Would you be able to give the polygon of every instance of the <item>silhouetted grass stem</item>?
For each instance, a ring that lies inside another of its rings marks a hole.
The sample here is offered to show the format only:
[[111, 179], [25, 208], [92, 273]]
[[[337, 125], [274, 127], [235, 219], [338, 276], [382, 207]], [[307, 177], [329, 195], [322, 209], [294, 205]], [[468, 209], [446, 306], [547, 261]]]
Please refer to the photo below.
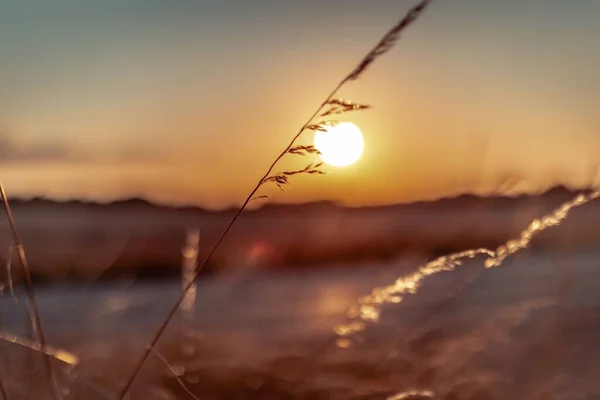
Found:
[[12, 234], [17, 257], [21, 266], [24, 277], [29, 303], [27, 308], [33, 329], [40, 346], [40, 352], [48, 380], [48, 384], [53, 397], [56, 400], [61, 399], [57, 386], [51, 363], [50, 358], [46, 353], [46, 342], [40, 319], [32, 281], [31, 272], [24, 248], [17, 229], [15, 219], [3, 184], [0, 181], [0, 194]]
[[281, 153], [274, 160], [241, 205], [225, 229], [199, 266], [193, 278], [186, 286], [175, 304], [170, 310], [150, 342], [118, 396], [119, 400], [123, 399], [131, 387], [138, 374], [177, 311], [184, 300], [187, 293], [195, 283], [201, 271], [210, 260], [249, 203], [254, 197], [256, 193], [270, 175], [276, 165], [289, 151], [301, 135], [314, 120], [334, 98], [343, 85], [352, 80], [356, 80], [374, 60], [388, 51], [399, 38], [400, 32], [411, 24], [425, 9], [432, 0], [423, 0], [409, 11], [402, 20], [386, 33], [380, 41], [361, 61], [354, 69], [339, 82], [320, 105], [306, 121]]

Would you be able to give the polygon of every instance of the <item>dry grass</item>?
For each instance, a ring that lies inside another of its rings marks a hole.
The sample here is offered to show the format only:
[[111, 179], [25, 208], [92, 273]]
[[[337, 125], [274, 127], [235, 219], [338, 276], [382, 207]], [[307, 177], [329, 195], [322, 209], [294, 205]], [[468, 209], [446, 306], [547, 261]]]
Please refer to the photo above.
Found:
[[[528, 247], [534, 237], [538, 234], [549, 228], [560, 225], [568, 216], [570, 211], [600, 198], [600, 191], [595, 190], [580, 194], [571, 200], [564, 203], [552, 212], [540, 218], [534, 219], [521, 233], [518, 238], [510, 240], [493, 250], [483, 248], [466, 250], [440, 257], [418, 268], [415, 272], [399, 278], [392, 284], [387, 286], [373, 289], [372, 294], [359, 298], [359, 304], [348, 311], [349, 322], [335, 327], [334, 331], [338, 338], [336, 342], [337, 347], [346, 348], [352, 346], [355, 335], [365, 330], [366, 326], [365, 322], [377, 322], [380, 316], [382, 305], [392, 303], [401, 303], [407, 295], [416, 294], [425, 279], [430, 276], [446, 271], [452, 271], [463, 264], [463, 260], [470, 259], [483, 255], [488, 257], [484, 262], [485, 268], [493, 268], [501, 266], [506, 258]], [[428, 390], [421, 391], [409, 390], [387, 398], [391, 400], [416, 397], [425, 398], [434, 398], [436, 394]]]
[[[301, 170], [287, 171], [279, 173], [276, 173], [266, 178], [261, 181], [261, 186], [268, 183], [274, 183], [278, 186], [280, 190], [284, 191], [284, 186], [289, 184], [289, 180], [291, 176], [302, 174], [325, 174], [325, 172], [319, 169], [323, 164], [322, 162], [315, 164], [310, 164]], [[267, 198], [267, 196], [262, 195], [261, 198]], [[290, 153], [293, 154], [299, 154], [297, 153]]]
[[319, 120], [314, 119], [332, 115], [339, 115], [349, 111], [362, 110], [369, 107], [360, 104], [337, 98], [337, 94], [346, 83], [359, 79], [366, 69], [378, 58], [390, 50], [398, 40], [402, 31], [412, 24], [425, 10], [432, 0], [422, 0], [414, 7], [391, 29], [380, 40], [348, 75], [341, 80], [296, 133], [285, 148], [274, 160], [249, 194], [199, 267], [193, 280], [187, 286], [162, 323], [119, 394], [118, 399], [123, 400], [147, 359], [155, 347], [167, 327], [179, 308], [180, 304], [184, 301], [187, 291], [191, 289], [203, 268], [209, 261], [249, 203], [256, 198], [257, 193], [264, 184], [272, 182], [276, 184], [281, 188], [289, 183], [289, 177], [298, 174], [320, 174], [318, 167], [311, 165], [301, 171], [289, 171], [272, 174], [275, 167], [284, 156], [300, 151], [296, 146], [297, 139], [307, 130], [322, 129], [329, 124], [335, 124], [337, 121]]
[[434, 398], [435, 394], [431, 391], [427, 390], [410, 390], [388, 397], [387, 400], [400, 400], [404, 399], [415, 398], [416, 397], [425, 399], [426, 398]]
[[16, 250], [17, 255], [25, 281], [29, 303], [27, 304], [27, 308], [33, 331], [38, 341], [40, 350], [40, 354], [42, 358], [48, 384], [53, 399], [58, 400], [62, 399], [56, 380], [56, 377], [53, 370], [44, 333], [40, 319], [32, 281], [31, 272], [24, 248], [17, 229], [15, 219], [5, 190], [1, 181], [0, 183], [0, 194], [12, 234], [14, 243], [12, 247]]
[[[343, 86], [360, 78], [372, 63], [392, 49], [400, 37], [401, 33], [421, 15], [432, 0], [423, 0], [414, 7], [391, 29], [379, 41], [348, 75], [343, 78], [296, 133], [286, 147], [274, 160], [241, 205], [182, 291], [181, 295], [169, 312], [117, 396], [121, 400], [125, 398], [150, 354], [154, 354], [174, 375], [178, 383], [191, 398], [198, 399], [178, 377], [176, 371], [156, 349], [157, 344], [167, 327], [195, 284], [200, 273], [211, 259], [250, 202], [268, 198], [258, 192], [267, 184], [274, 184], [283, 191], [293, 177], [299, 175], [321, 175], [326, 173], [321, 169], [323, 162], [314, 162], [301, 169], [288, 171], [274, 172], [276, 166], [286, 156], [315, 156], [320, 154], [314, 146], [298, 145], [297, 141], [306, 131], [324, 131], [340, 122], [331, 118], [350, 112], [368, 110], [371, 106], [335, 97]], [[349, 347], [352, 335], [365, 329], [365, 322], [374, 322], [379, 319], [381, 306], [387, 303], [400, 303], [406, 295], [416, 293], [425, 278], [443, 271], [453, 271], [465, 259], [483, 255], [488, 256], [484, 265], [488, 268], [500, 266], [506, 258], [528, 246], [534, 236], [546, 229], [558, 225], [567, 217], [570, 210], [583, 205], [600, 197], [599, 191], [578, 196], [542, 218], [533, 220], [520, 236], [493, 250], [483, 248], [468, 250], [441, 257], [418, 268], [416, 272], [398, 279], [392, 285], [374, 289], [371, 294], [360, 299], [357, 307], [349, 312], [350, 323], [335, 328], [338, 347]], [[19, 237], [11, 207], [1, 182], [0, 192], [14, 241], [7, 263], [10, 289], [12, 294], [11, 270], [12, 250], [16, 252], [25, 282], [29, 300], [28, 311], [38, 343], [28, 345], [42, 355], [48, 383], [53, 398], [57, 400], [61, 398], [50, 359], [57, 356], [56, 351], [47, 345], [38, 312], [29, 266], [24, 248]], [[388, 400], [397, 400], [414, 397], [431, 398], [436, 394], [427, 390], [411, 390], [389, 397]], [[2, 399], [8, 399], [4, 384], [0, 378], [0, 395]]]
[[[488, 257], [484, 262], [486, 269], [500, 266], [505, 259], [523, 249], [527, 248], [534, 236], [551, 227], [560, 225], [562, 221], [566, 219], [571, 210], [600, 198], [600, 191], [593, 191], [587, 194], [580, 194], [573, 199], [563, 204], [549, 214], [533, 220], [521, 233], [519, 238], [510, 240], [493, 250], [484, 248], [466, 250], [440, 257], [419, 267], [415, 272], [397, 279], [394, 283], [388, 286], [374, 289], [371, 294], [361, 298], [357, 307], [349, 311], [348, 316], [352, 321], [360, 321], [375, 322], [379, 320], [382, 305], [390, 303], [401, 303], [406, 295], [416, 294], [424, 279], [444, 271], [451, 271], [461, 265], [465, 259], [471, 259], [483, 255]], [[350, 323], [336, 327], [335, 331], [339, 336], [338, 343], [342, 347], [349, 347], [349, 339], [353, 334], [361, 331], [365, 328], [364, 324]]]
[[6, 391], [5, 386], [1, 377], [2, 370], [1, 372], [0, 370], [0, 395], [2, 400], [8, 400], [7, 392]]
[[200, 400], [185, 384], [181, 379], [178, 372], [169, 362], [162, 354], [155, 349], [153, 349], [153, 352], [158, 359], [164, 364], [166, 368], [170, 371], [178, 385], [183, 389], [186, 394], [190, 396], [194, 400]]

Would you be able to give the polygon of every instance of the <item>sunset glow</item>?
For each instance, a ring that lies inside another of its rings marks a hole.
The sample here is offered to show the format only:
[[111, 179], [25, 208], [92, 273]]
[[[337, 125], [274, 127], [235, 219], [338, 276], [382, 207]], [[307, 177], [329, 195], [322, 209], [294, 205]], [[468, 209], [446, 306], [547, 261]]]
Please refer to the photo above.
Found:
[[[111, 2], [49, 2], [36, 0], [4, 2], [0, 15], [0, 50], [5, 61], [0, 68], [0, 128], [1, 178], [12, 196], [107, 201], [136, 196], [167, 204], [191, 204], [218, 209], [240, 204], [273, 155], [279, 153], [322, 98], [406, 10], [405, 2], [348, 0], [341, 8], [337, 2], [251, 2], [235, 0], [163, 3], [132, 0], [127, 7]], [[402, 37], [399, 47], [368, 68], [368, 73], [339, 93], [339, 97], [372, 107], [333, 118], [350, 119], [366, 134], [366, 150], [355, 168], [340, 169], [338, 174], [317, 179], [299, 179], [287, 193], [273, 192], [269, 199], [280, 202], [336, 201], [359, 206], [418, 201], [467, 193], [488, 194], [504, 190], [504, 182], [521, 179], [514, 192], [538, 193], [558, 183], [578, 188], [590, 184], [600, 142], [596, 104], [600, 103], [600, 91], [589, 82], [596, 82], [600, 48], [595, 41], [600, 34], [600, 2], [577, 0], [566, 2], [485, 2], [470, 0], [462, 2], [441, 2]], [[303, 168], [309, 160], [287, 157], [281, 169]]]

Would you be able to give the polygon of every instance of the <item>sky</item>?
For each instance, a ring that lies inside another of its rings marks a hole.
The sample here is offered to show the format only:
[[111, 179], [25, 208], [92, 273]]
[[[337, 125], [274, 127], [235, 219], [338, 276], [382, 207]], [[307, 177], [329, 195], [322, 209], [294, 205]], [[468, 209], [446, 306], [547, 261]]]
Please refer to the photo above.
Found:
[[[12, 196], [43, 196], [104, 201], [136, 196], [159, 202], [223, 208], [240, 203], [313, 110], [414, 2], [406, 0], [104, 0], [0, 0], [0, 177]], [[277, 202], [332, 200], [351, 205], [384, 204], [431, 199], [468, 192], [487, 194], [502, 190], [508, 180], [512, 191], [538, 192], [560, 183], [580, 188], [593, 182], [600, 141], [600, 49], [595, 40], [600, 37], [599, 0], [436, 0], [390, 53], [377, 60], [361, 79], [344, 87], [339, 96], [374, 106], [369, 110], [344, 115], [341, 120], [355, 122], [365, 134], [365, 153], [359, 162], [347, 168], [328, 168], [328, 175], [295, 178], [285, 192], [266, 186], [261, 192]], [[284, 171], [315, 160], [287, 156], [275, 171]], [[302, 135], [301, 143], [311, 144], [312, 132]]]

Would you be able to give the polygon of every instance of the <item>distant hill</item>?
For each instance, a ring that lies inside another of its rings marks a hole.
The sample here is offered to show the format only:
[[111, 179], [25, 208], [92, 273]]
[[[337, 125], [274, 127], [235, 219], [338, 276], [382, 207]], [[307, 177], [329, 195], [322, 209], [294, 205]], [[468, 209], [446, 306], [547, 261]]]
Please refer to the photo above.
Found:
[[[285, 211], [301, 211], [343, 209], [389, 209], [409, 207], [427, 207], [464, 206], [478, 204], [515, 204], [515, 201], [529, 201], [533, 200], [540, 201], [562, 199], [566, 200], [581, 192], [585, 192], [587, 189], [575, 190], [559, 185], [539, 194], [498, 195], [480, 196], [473, 194], [464, 194], [452, 197], [446, 197], [434, 200], [376, 206], [353, 207], [341, 205], [332, 201], [323, 201], [300, 203], [280, 203], [266, 202], [258, 208], [246, 212]], [[138, 208], [222, 213], [237, 211], [236, 207], [223, 210], [212, 210], [197, 206], [190, 205], [186, 206], [159, 204], [143, 198], [129, 198], [116, 200], [108, 202], [100, 202], [77, 200], [69, 200], [63, 201], [41, 197], [27, 198], [11, 198], [11, 204], [18, 207], [29, 206], [46, 206], [65, 207], [80, 206], [109, 209], [114, 208]]]
[[[388, 263], [408, 255], [424, 259], [475, 247], [494, 248], [519, 234], [532, 220], [548, 213], [579, 193], [564, 187], [557, 187], [539, 195], [489, 196], [464, 195], [433, 201], [370, 207], [349, 207], [330, 202], [295, 204], [278, 204], [268, 203], [257, 209], [245, 212], [213, 258], [207, 272], [222, 273], [237, 269], [281, 269], [355, 265], [367, 262]], [[234, 210], [212, 211], [193, 206], [181, 207], [155, 204], [143, 199], [126, 199], [108, 203], [85, 202], [76, 200], [63, 202], [40, 198], [12, 200], [18, 226], [37, 279], [57, 281], [75, 279], [84, 280], [113, 279], [119, 277], [154, 278], [177, 275], [187, 229], [201, 229], [201, 255], [206, 254], [230, 220]], [[572, 251], [600, 245], [600, 203], [593, 203], [574, 211], [572, 216], [560, 227], [555, 227], [539, 235], [532, 244], [533, 251]], [[6, 220], [0, 217], [0, 263], [5, 263], [11, 239]]]

